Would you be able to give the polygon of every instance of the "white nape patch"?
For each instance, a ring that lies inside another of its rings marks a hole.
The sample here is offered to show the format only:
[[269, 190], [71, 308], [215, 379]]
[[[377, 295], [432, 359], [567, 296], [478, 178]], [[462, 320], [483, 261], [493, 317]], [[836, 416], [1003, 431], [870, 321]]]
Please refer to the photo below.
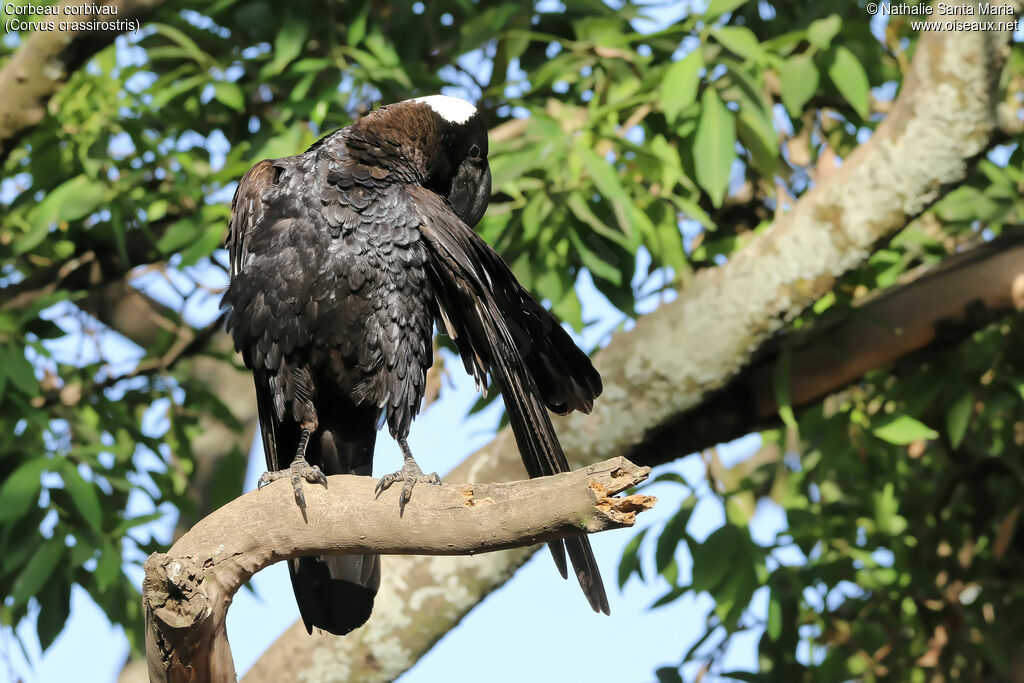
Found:
[[448, 122], [456, 124], [466, 123], [476, 112], [476, 107], [466, 101], [459, 98], [443, 95], [431, 95], [410, 100], [414, 102], [427, 104], [439, 115]]

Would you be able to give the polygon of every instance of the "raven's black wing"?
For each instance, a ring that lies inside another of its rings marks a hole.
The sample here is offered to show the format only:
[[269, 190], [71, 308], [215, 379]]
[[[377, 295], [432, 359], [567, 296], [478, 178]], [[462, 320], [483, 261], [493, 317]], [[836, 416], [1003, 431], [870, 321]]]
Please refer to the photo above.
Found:
[[[564, 413], [574, 410], [589, 411], [602, 388], [600, 377], [587, 356], [577, 346], [549, 312], [536, 302], [522, 287], [497, 253], [458, 217], [443, 198], [419, 186], [406, 187], [417, 214], [430, 254], [428, 267], [443, 324], [456, 343], [470, 373], [481, 383], [489, 371], [503, 392], [509, 421], [530, 477], [540, 477], [570, 470], [546, 409]], [[561, 573], [566, 576], [563, 542], [584, 592], [594, 610], [610, 613], [606, 592], [587, 536], [579, 536], [548, 544]]]
[[[263, 160], [252, 167], [240, 180], [232, 201], [232, 208], [227, 241], [229, 253], [230, 276], [233, 282], [242, 273], [257, 254], [250, 246], [257, 231], [270, 229], [264, 222], [263, 194], [273, 185], [278, 173], [270, 160]], [[258, 415], [266, 462], [270, 472], [290, 465], [290, 456], [284, 462], [278, 455], [278, 444], [297, 443], [300, 431], [299, 424], [280, 421], [274, 408], [267, 368], [252, 359], [254, 348], [239, 348], [247, 365], [253, 369], [256, 388]], [[243, 316], [236, 293], [230, 287], [225, 300], [233, 303], [227, 322], [228, 328], [234, 330], [236, 340], [245, 337], [254, 339], [260, 336], [252, 327], [253, 323], [259, 324], [259, 313]], [[236, 294], [236, 300], [231, 302], [231, 294]]]

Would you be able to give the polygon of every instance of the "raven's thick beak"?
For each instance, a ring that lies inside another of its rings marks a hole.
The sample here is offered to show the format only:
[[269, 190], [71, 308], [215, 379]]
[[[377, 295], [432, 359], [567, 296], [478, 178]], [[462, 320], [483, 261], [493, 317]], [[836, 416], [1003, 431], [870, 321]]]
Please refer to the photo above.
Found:
[[448, 199], [459, 216], [469, 227], [474, 227], [480, 220], [484, 214], [488, 205], [491, 191], [491, 176], [489, 165], [485, 162], [482, 167], [474, 167], [465, 162], [453, 180]]
[[472, 208], [471, 216], [470, 227], [474, 227], [482, 218], [488, 206], [491, 192], [491, 184], [492, 182], [489, 164], [485, 164], [481, 180], [477, 186]]

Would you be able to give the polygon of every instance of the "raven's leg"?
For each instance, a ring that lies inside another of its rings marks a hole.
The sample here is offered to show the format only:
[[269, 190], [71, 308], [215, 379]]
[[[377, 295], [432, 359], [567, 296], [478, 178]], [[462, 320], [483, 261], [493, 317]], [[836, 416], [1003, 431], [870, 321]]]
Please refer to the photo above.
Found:
[[302, 488], [302, 480], [312, 483], [320, 483], [326, 488], [328, 484], [325, 476], [319, 467], [309, 465], [305, 458], [306, 450], [311, 433], [310, 426], [315, 430], [315, 425], [310, 425], [304, 423], [302, 429], [297, 451], [291, 464], [287, 469], [271, 472], [266, 472], [259, 478], [258, 489], [272, 481], [282, 478], [290, 477], [293, 485], [295, 499], [300, 508], [305, 509], [305, 500]]
[[400, 515], [404, 513], [404, 507], [410, 498], [414, 485], [419, 482], [429, 483], [439, 485], [441, 481], [437, 472], [425, 475], [415, 461], [405, 438], [398, 438], [397, 441], [403, 453], [404, 463], [400, 470], [382, 477], [375, 488], [375, 495], [378, 496], [395, 482], [404, 481], [403, 488], [399, 498], [400, 510]]

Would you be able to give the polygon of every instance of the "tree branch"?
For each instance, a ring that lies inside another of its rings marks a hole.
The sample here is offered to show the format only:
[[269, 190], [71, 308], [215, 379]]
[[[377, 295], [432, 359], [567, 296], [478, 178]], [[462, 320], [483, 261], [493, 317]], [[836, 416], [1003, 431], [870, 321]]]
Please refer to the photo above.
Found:
[[199, 522], [165, 554], [154, 553], [146, 560], [143, 598], [147, 627], [147, 654], [151, 681], [235, 681], [235, 674], [225, 628], [226, 611], [235, 592], [257, 572], [275, 562], [310, 555], [352, 553], [454, 555], [478, 553], [536, 544], [568, 536], [632, 526], [637, 513], [652, 508], [656, 499], [642, 495], [612, 497], [646, 479], [649, 469], [618, 458], [580, 470], [511, 484], [471, 484], [418, 487], [403, 517], [399, 512], [397, 488], [374, 498], [375, 478], [339, 474], [329, 478], [330, 489], [306, 485], [306, 511], [296, 506], [289, 479], [243, 495]]
[[633, 460], [652, 466], [673, 460], [679, 452], [694, 452], [780, 423], [774, 381], [778, 365], [788, 353], [790, 370], [788, 377], [789, 404], [794, 408], [806, 407], [879, 368], [957, 343], [973, 332], [1015, 310], [1024, 309], [1024, 233], [1016, 231], [950, 257], [937, 266], [913, 273], [907, 281], [859, 303], [853, 308], [798, 333], [783, 334], [759, 349], [754, 360], [721, 390], [707, 397], [697, 406], [651, 431], [634, 451]]
[[[554, 421], [569, 462], [579, 465], [625, 454], [656, 456], [637, 450], [658, 426], [683, 419], [686, 412], [720, 389], [750, 361], [754, 351], [833, 286], [835, 279], [864, 261], [877, 243], [889, 238], [966, 176], [970, 163], [991, 146], [996, 125], [997, 79], [1008, 52], [1009, 33], [935, 32], [921, 36], [909, 74], [891, 112], [868, 141], [814, 189], [802, 195], [794, 207], [723, 266], [699, 272], [677, 300], [640, 319], [633, 331], [618, 336], [594, 359], [605, 380], [605, 391], [590, 416], [576, 415]], [[458, 557], [445, 566], [445, 576], [459, 582], [459, 598], [398, 624], [395, 618], [414, 595], [435, 586], [435, 567], [422, 557], [393, 557], [383, 566], [383, 582], [389, 589], [366, 626], [343, 638], [307, 637], [301, 625], [292, 627], [264, 654], [247, 676], [246, 681], [281, 681], [283, 656], [287, 650], [291, 680], [306, 678], [324, 681], [343, 680], [338, 672], [358, 680], [392, 680], [408, 668], [485, 595], [508, 579], [531, 554], [527, 548], [490, 555], [486, 567]], [[448, 475], [451, 480], [497, 481], [522, 478], [522, 464], [510, 433], [506, 430]], [[664, 462], [687, 454], [673, 443], [655, 457]], [[296, 661], [309, 662], [299, 670]]]
[[[35, 31], [25, 39], [9, 61], [0, 68], [0, 91], [5, 94], [0, 100], [0, 166], [2, 166], [20, 139], [44, 118], [50, 98], [65, 84], [70, 74], [93, 55], [114, 41], [120, 33], [116, 31], [53, 31]], [[103, 17], [106, 19], [128, 21], [160, 6], [164, 0], [115, 0], [104, 3], [87, 0], [90, 4], [117, 7], [116, 17]], [[83, 0], [63, 0], [59, 5], [62, 18], [64, 6], [81, 5]]]

